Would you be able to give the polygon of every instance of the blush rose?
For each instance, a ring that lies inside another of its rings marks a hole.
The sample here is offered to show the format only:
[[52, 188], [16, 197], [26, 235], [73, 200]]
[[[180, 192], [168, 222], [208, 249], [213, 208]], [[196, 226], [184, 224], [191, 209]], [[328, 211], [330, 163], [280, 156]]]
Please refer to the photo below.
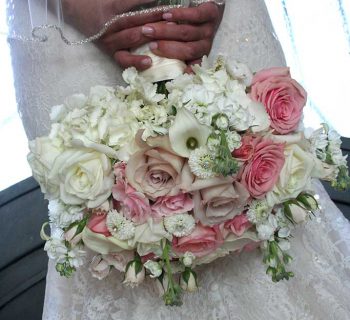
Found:
[[257, 199], [264, 197], [267, 193], [273, 189], [279, 177], [281, 171], [285, 162], [284, 149], [284, 144], [276, 143], [271, 140], [258, 137], [253, 141], [254, 149], [254, 153], [250, 160], [243, 166], [239, 174], [241, 183], [245, 186], [252, 197]]
[[271, 121], [271, 127], [281, 134], [287, 134], [297, 129], [302, 116], [303, 108], [305, 106], [307, 98], [307, 93], [298, 82], [291, 78], [289, 68], [272, 68], [257, 72], [253, 78], [251, 90], [251, 98], [255, 101], [262, 103], [270, 117]]

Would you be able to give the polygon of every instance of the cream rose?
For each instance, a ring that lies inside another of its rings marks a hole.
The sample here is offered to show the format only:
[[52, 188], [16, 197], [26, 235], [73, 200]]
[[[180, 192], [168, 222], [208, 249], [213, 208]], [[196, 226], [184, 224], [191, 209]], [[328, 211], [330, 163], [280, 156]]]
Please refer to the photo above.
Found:
[[[162, 196], [176, 196], [180, 191], [181, 177], [185, 162], [185, 159], [178, 156], [171, 152], [167, 147], [158, 146], [153, 148], [146, 148], [137, 152], [131, 156], [126, 169], [126, 177], [132, 187], [133, 187], [138, 191], [142, 192], [152, 199], [155, 199]], [[164, 141], [164, 145], [168, 142]], [[164, 140], [168, 140], [165, 137]]]
[[47, 137], [41, 137], [29, 142], [29, 146], [30, 152], [27, 157], [27, 159], [31, 167], [33, 176], [36, 179], [40, 186], [42, 191], [47, 199], [55, 199], [59, 197], [59, 185], [55, 179], [49, 179], [49, 175], [55, 161], [55, 160], [62, 151], [62, 148], [55, 145], [51, 139]]
[[269, 206], [273, 207], [274, 205], [290, 199], [295, 198], [306, 188], [310, 181], [315, 164], [314, 160], [311, 154], [307, 153], [296, 144], [290, 144], [285, 149], [285, 163], [280, 173], [279, 178], [274, 188], [266, 196]]
[[63, 202], [67, 204], [76, 205], [84, 204], [89, 208], [95, 208], [101, 205], [111, 194], [113, 183], [113, 174], [110, 159], [105, 155], [101, 153], [87, 149], [70, 149], [65, 151], [57, 157], [49, 176], [50, 180], [56, 180], [60, 188], [60, 197]]
[[232, 179], [226, 179], [215, 178], [211, 179], [196, 181], [193, 186], [199, 185], [203, 188], [194, 192], [193, 201], [194, 199], [194, 215], [197, 221], [199, 221], [204, 225], [208, 225], [212, 226], [228, 220], [232, 219], [237, 215], [241, 214], [250, 196], [248, 192], [244, 186], [237, 182], [233, 182]]

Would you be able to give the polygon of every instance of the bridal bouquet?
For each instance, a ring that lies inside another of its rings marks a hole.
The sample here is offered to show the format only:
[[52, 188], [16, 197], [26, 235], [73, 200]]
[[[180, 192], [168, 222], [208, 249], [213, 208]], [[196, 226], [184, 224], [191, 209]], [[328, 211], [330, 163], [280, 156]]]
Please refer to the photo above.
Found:
[[[30, 143], [29, 161], [36, 179], [49, 202], [50, 236], [46, 234], [44, 225], [41, 234], [46, 241], [45, 249], [51, 259], [56, 260], [56, 269], [63, 276], [69, 276], [89, 260], [92, 277], [103, 279], [115, 269], [125, 273], [124, 284], [133, 287], [149, 276], [159, 283], [166, 305], [181, 305], [181, 291], [195, 291], [198, 285], [195, 267], [215, 260], [228, 254], [261, 248], [268, 275], [275, 281], [291, 278], [293, 274], [287, 266], [293, 258], [288, 254], [293, 226], [307, 220], [319, 207], [310, 185], [312, 177], [329, 180], [335, 188], [344, 189], [350, 185], [346, 160], [340, 151], [340, 136], [325, 125], [316, 131], [304, 133], [299, 127], [307, 97], [306, 91], [290, 76], [289, 68], [274, 68], [261, 71], [253, 75], [245, 64], [220, 58], [211, 66], [206, 58], [201, 65], [194, 66], [192, 74], [183, 74], [170, 81], [154, 83], [144, 78], [133, 68], [125, 70], [123, 76], [127, 86], [114, 88], [98, 86], [91, 89], [89, 96], [77, 94], [67, 98], [64, 104], [54, 107], [51, 114], [52, 126], [49, 136], [38, 138]], [[88, 259], [86, 249], [93, 253], [92, 259]]]

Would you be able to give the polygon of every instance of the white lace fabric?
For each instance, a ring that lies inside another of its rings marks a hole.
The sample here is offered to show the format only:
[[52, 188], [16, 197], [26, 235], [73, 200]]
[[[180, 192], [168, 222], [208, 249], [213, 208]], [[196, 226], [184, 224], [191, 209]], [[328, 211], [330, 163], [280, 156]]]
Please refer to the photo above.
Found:
[[[350, 225], [330, 199], [320, 183], [315, 181], [314, 186], [320, 196], [323, 209], [318, 217], [294, 231], [291, 254], [295, 259], [291, 266], [296, 278], [276, 284], [266, 275], [260, 252], [246, 253], [239, 256], [230, 255], [209, 265], [201, 266], [198, 270], [201, 288], [197, 293], [184, 295], [184, 305], [180, 308], [168, 308], [164, 306], [152, 281], [148, 280], [135, 290], [123, 287], [121, 283], [123, 275], [115, 271], [102, 281], [92, 278], [87, 268], [82, 268], [70, 279], [61, 278], [50, 261], [49, 266], [43, 319], [58, 320], [159, 319], [228, 319], [232, 320], [279, 319], [313, 319], [318, 320], [341, 319], [350, 319], [350, 307], [348, 301], [350, 294]], [[52, 106], [61, 103], [67, 95], [78, 92], [88, 93], [88, 88], [96, 84], [107, 85], [122, 84], [119, 69], [112, 60], [104, 55], [92, 45], [77, 48], [67, 47], [55, 35], [48, 43], [37, 45], [10, 40], [18, 105], [29, 140], [47, 133], [49, 128], [49, 113]], [[263, 0], [228, 0], [223, 21], [215, 41], [212, 56], [223, 54], [249, 64], [253, 70], [285, 64], [282, 51], [273, 31]], [[77, 39], [83, 37], [71, 29], [65, 29], [71, 37]], [[22, 1], [14, 9], [21, 10]]]

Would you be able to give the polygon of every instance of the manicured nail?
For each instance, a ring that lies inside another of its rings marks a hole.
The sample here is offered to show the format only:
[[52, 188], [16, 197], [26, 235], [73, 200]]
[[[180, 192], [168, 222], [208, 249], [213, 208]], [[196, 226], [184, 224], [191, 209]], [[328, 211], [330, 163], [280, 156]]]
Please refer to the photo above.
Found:
[[173, 15], [170, 13], [164, 13], [162, 17], [163, 17], [164, 20], [167, 20], [172, 19]]
[[141, 63], [142, 65], [147, 66], [151, 65], [152, 63], [152, 59], [150, 58], [146, 58], [142, 60]]
[[149, 44], [149, 48], [152, 50], [154, 50], [158, 48], [158, 43], [156, 42], [150, 42]]
[[142, 33], [146, 35], [150, 35], [154, 34], [154, 28], [147, 26], [143, 26], [142, 29]]

